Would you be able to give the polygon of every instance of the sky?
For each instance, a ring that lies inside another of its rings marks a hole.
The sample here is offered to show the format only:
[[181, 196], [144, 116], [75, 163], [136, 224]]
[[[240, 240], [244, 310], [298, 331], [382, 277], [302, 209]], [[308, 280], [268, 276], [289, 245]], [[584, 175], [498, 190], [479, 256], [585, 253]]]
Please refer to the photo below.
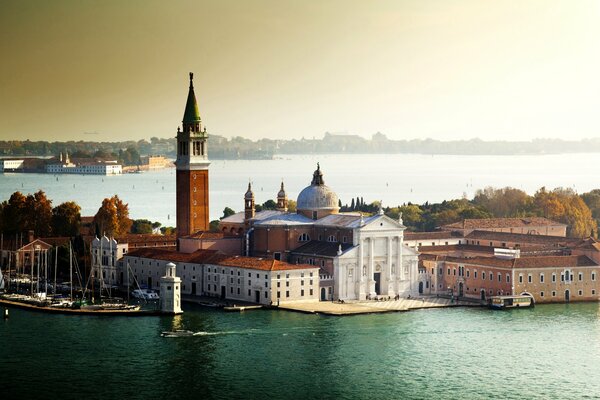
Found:
[[144, 0], [64, 1], [0, 0], [0, 140], [22, 139], [55, 141], [72, 140], [114, 141], [174, 137], [182, 119], [188, 87], [188, 72], [192, 71], [202, 119], [209, 133], [229, 137], [298, 139], [320, 137], [326, 132], [369, 136], [378, 131], [393, 139], [439, 139], [528, 140], [536, 138], [574, 139], [600, 137], [600, 2], [593, 0], [342, 0], [180, 0], [166, 1]]

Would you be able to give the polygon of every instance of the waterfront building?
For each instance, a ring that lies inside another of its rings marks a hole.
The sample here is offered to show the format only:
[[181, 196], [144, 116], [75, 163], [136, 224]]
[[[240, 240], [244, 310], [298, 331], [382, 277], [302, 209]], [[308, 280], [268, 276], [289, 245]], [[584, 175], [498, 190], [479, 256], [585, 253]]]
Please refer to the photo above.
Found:
[[518, 295], [527, 294], [532, 296], [536, 303], [567, 302], [572, 301], [599, 301], [600, 286], [599, 282], [600, 266], [588, 257], [575, 255], [555, 256], [539, 256], [521, 257], [518, 251], [512, 252], [498, 252], [492, 257], [479, 256], [471, 257], [461, 257], [427, 254], [421, 254], [421, 282], [430, 282], [429, 290], [422, 288], [427, 293], [445, 294], [484, 300], [492, 295]]
[[179, 238], [201, 231], [209, 231], [209, 165], [207, 143], [208, 133], [202, 125], [193, 85], [193, 76], [191, 72], [188, 95], [182, 123], [182, 129], [178, 128], [177, 135], [176, 185], [177, 198], [176, 203], [177, 234]]
[[118, 260], [122, 258], [128, 251], [128, 243], [119, 243], [113, 238], [103, 236], [100, 238], [95, 237], [90, 243], [91, 259], [91, 270], [94, 271], [94, 279], [102, 279], [104, 285], [111, 286], [119, 286], [123, 281], [123, 275], [122, 270], [118, 268]]
[[409, 296], [417, 294], [418, 270], [418, 252], [403, 244], [404, 227], [401, 221], [395, 221], [379, 212], [375, 215], [366, 217], [359, 213], [339, 213], [339, 201], [336, 193], [325, 184], [320, 166], [316, 166], [310, 185], [303, 189], [298, 196], [296, 213], [287, 212], [287, 198], [283, 184], [277, 195], [278, 209], [255, 212], [254, 195], [250, 183], [244, 197], [245, 211], [223, 219], [220, 226], [222, 231], [242, 236], [245, 244], [245, 255], [285, 261], [292, 263], [304, 263], [319, 267], [320, 282], [319, 295], [320, 300], [362, 300], [379, 297]]
[[71, 161], [68, 153], [65, 153], [65, 157], [63, 161], [62, 152], [57, 161], [46, 164], [46, 172], [53, 174], [72, 174], [105, 175], [118, 175], [122, 174], [122, 165], [118, 164], [116, 160], [108, 161], [97, 160], [93, 161], [81, 161], [76, 163]]
[[163, 249], [137, 249], [125, 255], [120, 262], [122, 268], [129, 266], [131, 275], [127, 275], [131, 282], [125, 282], [126, 287], [132, 285], [134, 280], [153, 289], [159, 289], [157, 278], [168, 262], [176, 263], [176, 275], [181, 277], [181, 293], [188, 296], [208, 296], [233, 301], [253, 302], [266, 305], [295, 301], [314, 301], [318, 299], [318, 282], [319, 267], [303, 264], [291, 264], [271, 259], [240, 256], [228, 256], [214, 250], [199, 250], [192, 253], [186, 253]]
[[12, 172], [19, 171], [23, 170], [25, 160], [23, 159], [0, 159], [0, 173], [7, 172]]

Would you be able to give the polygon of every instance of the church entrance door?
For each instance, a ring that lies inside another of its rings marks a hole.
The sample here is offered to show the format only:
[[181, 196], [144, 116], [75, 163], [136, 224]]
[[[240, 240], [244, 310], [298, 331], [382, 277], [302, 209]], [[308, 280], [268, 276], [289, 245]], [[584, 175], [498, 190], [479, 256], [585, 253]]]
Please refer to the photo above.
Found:
[[374, 274], [375, 288], [375, 292], [377, 295], [381, 294], [381, 274], [380, 272], [377, 272], [375, 273]]
[[325, 301], [327, 300], [326, 297], [326, 290], [325, 288], [321, 288], [321, 301]]
[[464, 294], [464, 286], [462, 282], [460, 283], [459, 284], [459, 290], [458, 297], [462, 297]]

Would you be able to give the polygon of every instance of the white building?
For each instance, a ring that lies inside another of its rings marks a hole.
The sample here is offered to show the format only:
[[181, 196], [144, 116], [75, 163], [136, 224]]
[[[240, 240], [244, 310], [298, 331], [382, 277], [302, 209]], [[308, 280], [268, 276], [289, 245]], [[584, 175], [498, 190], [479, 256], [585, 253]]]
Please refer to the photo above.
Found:
[[46, 172], [53, 174], [73, 174], [106, 175], [118, 175], [122, 174], [122, 166], [115, 161], [100, 161], [76, 164], [75, 164], [70, 161], [68, 153], [66, 153], [64, 161], [63, 160], [62, 152], [57, 163], [46, 164]]
[[293, 265], [281, 261], [239, 256], [226, 256], [212, 250], [199, 250], [193, 253], [183, 253], [169, 250], [145, 248], [135, 250], [125, 255], [119, 263], [120, 270], [125, 271], [129, 265], [129, 274], [125, 274], [124, 285], [128, 286], [127, 277], [131, 286], [135, 285], [135, 280], [139, 284], [155, 290], [160, 290], [160, 278], [169, 262], [176, 262], [176, 275], [181, 278], [181, 293], [190, 296], [208, 296], [230, 301], [241, 301], [268, 305], [296, 301], [318, 301], [319, 268], [311, 265]]
[[22, 159], [0, 159], [0, 172], [13, 172], [15, 171], [22, 170], [24, 166], [24, 160]]
[[121, 267], [119, 269], [119, 260], [128, 252], [128, 243], [119, 244], [115, 239], [104, 236], [101, 238], [95, 238], [91, 243], [91, 269], [96, 279], [102, 278], [104, 285], [109, 286], [120, 286], [124, 281]]
[[334, 261], [334, 291], [336, 299], [353, 300], [361, 300], [379, 297], [394, 297], [398, 295], [402, 297], [414, 296], [418, 294], [418, 251], [403, 244], [403, 233], [405, 228], [399, 221], [395, 221], [381, 212], [377, 215], [369, 218], [354, 229], [353, 246], [344, 252], [340, 251]]

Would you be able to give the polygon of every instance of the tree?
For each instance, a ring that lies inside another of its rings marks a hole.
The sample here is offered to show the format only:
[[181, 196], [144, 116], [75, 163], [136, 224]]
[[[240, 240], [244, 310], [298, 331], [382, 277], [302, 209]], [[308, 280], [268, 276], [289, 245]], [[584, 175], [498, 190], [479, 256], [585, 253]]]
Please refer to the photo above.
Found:
[[132, 223], [131, 232], [137, 234], [149, 234], [153, 233], [153, 229], [152, 222], [146, 219], [136, 219], [138, 220], [133, 220]]
[[235, 211], [232, 209], [228, 207], [225, 207], [223, 211], [223, 216], [219, 219], [223, 219], [235, 214]]
[[277, 203], [273, 200], [268, 200], [262, 204], [262, 209], [265, 210], [276, 210], [277, 208]]
[[0, 220], [0, 224], [3, 232], [15, 234], [26, 231], [24, 218], [26, 203], [26, 197], [21, 192], [17, 191], [11, 195], [8, 201], [3, 202], [1, 219]]
[[209, 226], [210, 232], [220, 232], [219, 228], [220, 222], [220, 220], [212, 220], [211, 222], [210, 220]]
[[289, 212], [293, 213], [297, 211], [297, 204], [295, 200], [288, 200], [288, 212]]
[[352, 211], [356, 210], [355, 209], [355, 201], [353, 197], [352, 199], [350, 209]]
[[36, 235], [44, 237], [45, 236], [49, 236], [51, 232], [52, 214], [52, 202], [47, 197], [45, 193], [41, 190], [40, 190], [32, 195], [30, 194], [26, 197], [24, 213], [24, 225], [25, 230], [33, 230]]
[[472, 203], [486, 210], [495, 217], [514, 217], [526, 215], [532, 201], [531, 196], [521, 190], [509, 187], [498, 189], [487, 187], [485, 189], [477, 191]]
[[100, 208], [94, 217], [94, 224], [99, 230], [101, 234], [112, 236], [120, 236], [129, 233], [132, 225], [132, 221], [129, 218], [128, 204], [125, 204], [116, 194], [113, 197], [104, 199]]
[[70, 201], [71, 202], [65, 202], [57, 206], [52, 209], [52, 231], [54, 236], [68, 236], [70, 237], [78, 235], [81, 221], [80, 206], [74, 202]]

